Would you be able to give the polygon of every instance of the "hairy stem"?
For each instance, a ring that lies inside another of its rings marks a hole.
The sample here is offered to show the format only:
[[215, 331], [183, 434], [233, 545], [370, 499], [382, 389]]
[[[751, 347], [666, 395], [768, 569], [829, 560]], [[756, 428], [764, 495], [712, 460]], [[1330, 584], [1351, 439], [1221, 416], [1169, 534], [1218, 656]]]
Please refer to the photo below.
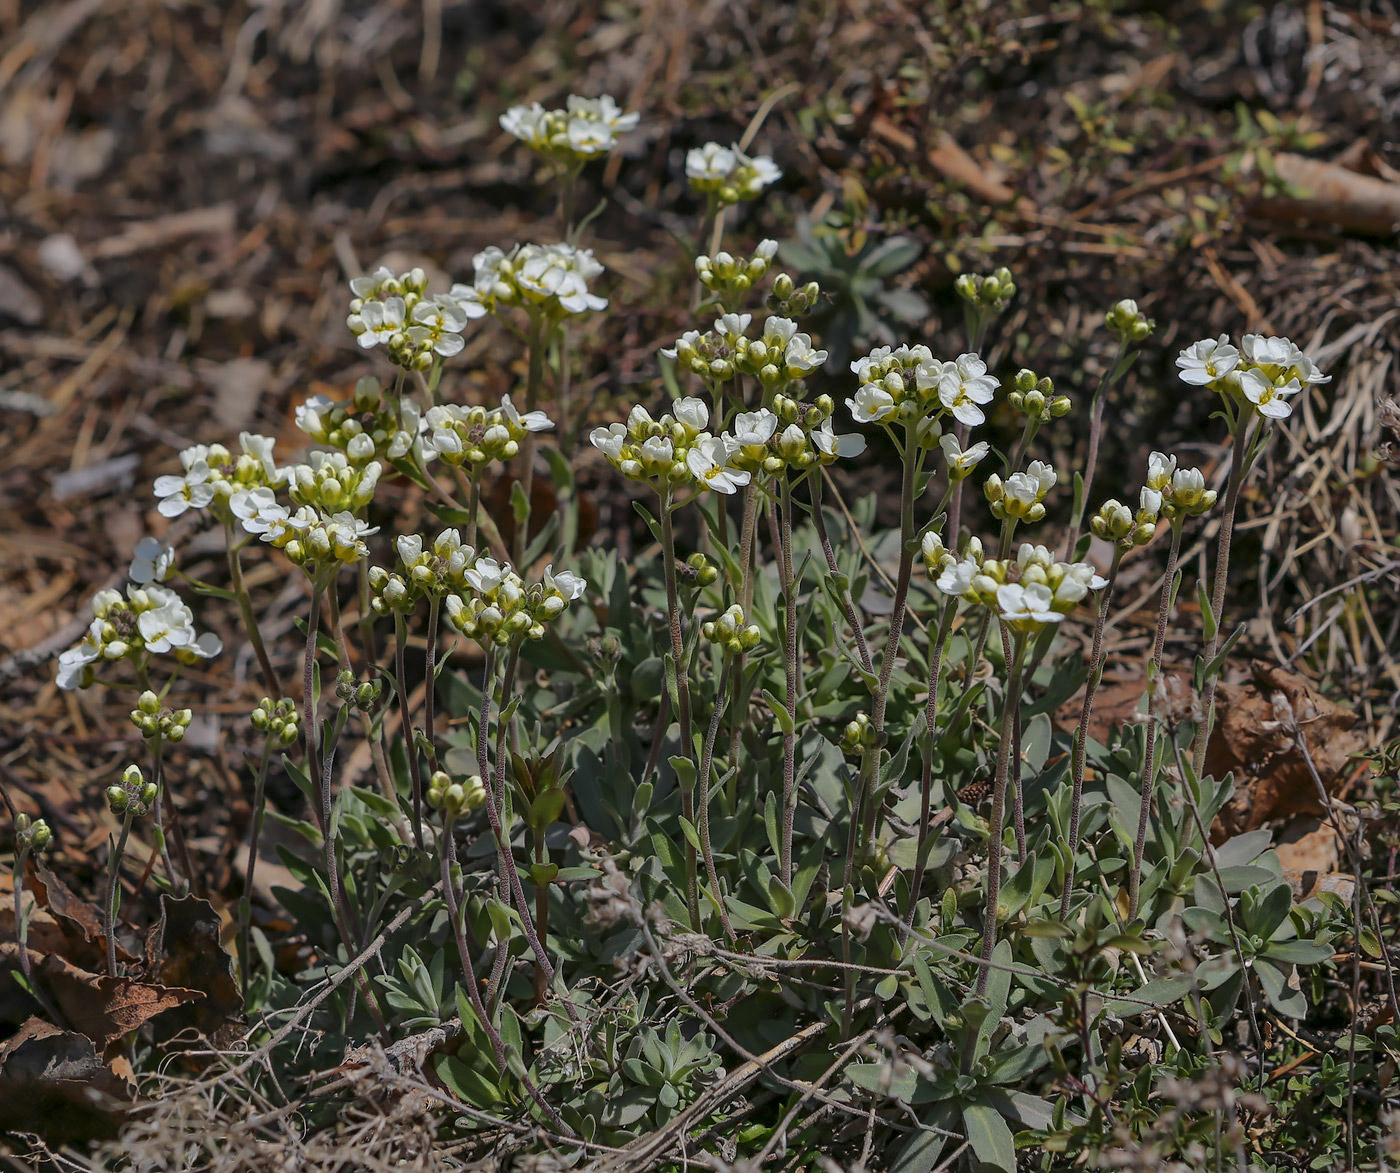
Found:
[[997, 940], [998, 906], [1001, 878], [1006, 791], [1008, 779], [1013, 719], [1021, 701], [1024, 639], [1018, 633], [1013, 640], [1013, 649], [1001, 725], [993, 792], [987, 872], [987, 892], [985, 909], [981, 966], [975, 992], [980, 998], [986, 994], [991, 972], [990, 964]]
[[[822, 481], [825, 474], [821, 467], [817, 465], [810, 475], [810, 509], [828, 567], [834, 578], [840, 579], [842, 576], [827, 529], [821, 504]], [[865, 636], [848, 587], [841, 591], [841, 602], [855, 641], [860, 662], [867, 672], [873, 672], [873, 665]]]
[[[689, 684], [689, 666], [686, 659], [677, 590], [676, 555], [671, 514], [673, 508], [670, 491], [662, 493], [660, 522], [670, 640], [675, 672], [681, 755], [688, 757], [694, 753]], [[700, 932], [698, 898], [698, 868], [695, 848], [687, 838], [685, 849], [686, 902], [693, 932]], [[690, 788], [682, 784], [681, 788], [683, 815], [691, 825], [695, 825], [694, 796]]]
[[410, 775], [413, 828], [416, 846], [422, 850], [424, 843], [422, 806], [423, 802], [423, 787], [415, 737], [408, 705], [405, 659], [405, 646], [407, 642], [407, 624], [405, 614], [396, 610], [394, 614], [395, 630], [395, 688]]
[[779, 528], [775, 536], [778, 554], [785, 608], [784, 650], [786, 727], [783, 736], [782, 812], [779, 866], [781, 883], [791, 886], [792, 870], [792, 845], [796, 803], [795, 769], [798, 671], [797, 590], [793, 567], [791, 491], [789, 480], [785, 476], [780, 482]]
[[258, 847], [265, 814], [265, 786], [274, 737], [270, 732], [266, 737], [255, 779], [248, 856], [242, 896], [239, 902], [239, 956], [240, 982], [243, 1000], [247, 1002], [250, 963], [251, 919], [251, 904], [258, 854]]
[[1179, 517], [1173, 521], [1171, 543], [1160, 601], [1149, 678], [1149, 716], [1142, 774], [1141, 803], [1129, 883], [1129, 904], [1128, 921], [1136, 918], [1139, 907], [1139, 892], [1151, 806], [1160, 759], [1159, 732], [1161, 718], [1158, 694], [1163, 687], [1162, 674], [1166, 633], [1171, 611], [1173, 590], [1183, 530], [1183, 519]]
[[715, 704], [703, 743], [698, 782], [697, 802], [701, 848], [706, 872], [719, 912], [722, 928], [731, 943], [737, 942], [724, 901], [724, 894], [720, 887], [711, 843], [709, 802], [714, 747], [726, 704], [734, 657], [726, 652], [715, 697]]
[[[540, 310], [531, 313], [527, 339], [528, 360], [526, 394], [526, 413], [536, 409], [542, 380], [545, 356], [546, 322]], [[521, 470], [520, 483], [527, 506], [531, 505], [534, 471], [535, 433], [527, 431], [520, 444]], [[530, 513], [528, 507], [525, 518], [517, 524], [514, 543], [514, 562], [523, 574], [525, 557], [529, 541]]]
[[1068, 854], [1060, 901], [1060, 919], [1068, 918], [1075, 877], [1075, 861], [1080, 835], [1081, 803], [1087, 756], [1088, 726], [1097, 689], [1101, 679], [1103, 666], [1103, 635], [1122, 555], [1122, 548], [1116, 545], [1106, 584], [1101, 591], [1096, 618], [1088, 676], [1074, 743], [1069, 827], [1067, 844]]
[[118, 879], [121, 860], [125, 850], [135, 813], [134, 808], [129, 804], [124, 814], [118, 838], [110, 854], [104, 905], [105, 929], [108, 976], [117, 977], [117, 966], [115, 932], [118, 907]]
[[910, 883], [909, 903], [903, 919], [906, 927], [912, 926], [928, 858], [931, 815], [932, 777], [932, 755], [937, 732], [937, 695], [942, 663], [957, 603], [957, 599], [949, 599], [945, 605], [929, 651], [929, 682], [925, 718], [929, 736], [928, 745], [922, 756], [921, 807], [915, 866]]
[[241, 544], [236, 541], [232, 521], [226, 524], [226, 552], [231, 585], [245, 630], [258, 663], [265, 687], [274, 701], [282, 698], [283, 693], [267, 652], [241, 566]]

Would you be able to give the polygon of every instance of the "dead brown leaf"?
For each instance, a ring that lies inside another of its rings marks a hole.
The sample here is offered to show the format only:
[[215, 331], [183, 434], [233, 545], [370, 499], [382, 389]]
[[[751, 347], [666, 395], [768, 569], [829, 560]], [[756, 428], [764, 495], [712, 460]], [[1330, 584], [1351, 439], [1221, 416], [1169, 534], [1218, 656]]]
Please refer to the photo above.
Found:
[[117, 1134], [135, 1087], [123, 1074], [105, 1064], [93, 1040], [82, 1034], [63, 1030], [35, 1017], [24, 1022], [17, 1034], [0, 1045], [0, 1130], [21, 1130], [38, 1133], [51, 1143], [76, 1143]]
[[192, 895], [180, 898], [161, 895], [161, 916], [152, 928], [147, 943], [147, 973], [165, 987], [199, 992], [200, 997], [172, 1010], [159, 1022], [159, 1034], [167, 1037], [192, 1028], [217, 1042], [230, 1032], [236, 1035], [241, 1027], [242, 999], [232, 957], [220, 943], [220, 919], [211, 902]]
[[160, 1014], [204, 996], [197, 990], [163, 986], [123, 977], [100, 976], [81, 969], [55, 955], [45, 955], [35, 967], [36, 978], [49, 991], [65, 1019], [102, 1049], [112, 1040], [133, 1030]]
[[1351, 731], [1358, 718], [1354, 712], [1319, 695], [1304, 677], [1261, 661], [1254, 661], [1246, 683], [1222, 683], [1217, 690], [1217, 720], [1206, 757], [1206, 770], [1219, 778], [1233, 771], [1237, 790], [1219, 817], [1219, 827], [1230, 836], [1282, 819], [1323, 813], [1306, 757], [1298, 749], [1292, 731], [1278, 722], [1272, 697], [1281, 693], [1297, 717], [1312, 763], [1329, 793], [1335, 790], [1351, 756], [1365, 747], [1362, 738]]

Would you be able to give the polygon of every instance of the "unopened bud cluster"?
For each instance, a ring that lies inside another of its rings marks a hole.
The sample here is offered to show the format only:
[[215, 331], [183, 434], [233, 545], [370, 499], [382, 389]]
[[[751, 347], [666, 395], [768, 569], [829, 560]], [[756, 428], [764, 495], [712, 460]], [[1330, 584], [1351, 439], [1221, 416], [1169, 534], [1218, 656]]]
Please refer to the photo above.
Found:
[[299, 719], [295, 704], [289, 699], [284, 698], [274, 703], [270, 698], [264, 697], [250, 715], [250, 723], [255, 730], [269, 734], [275, 743], [284, 746], [292, 745], [299, 737]]
[[702, 286], [716, 294], [724, 306], [740, 304], [749, 292], [769, 271], [778, 247], [776, 240], [764, 239], [749, 258], [737, 257], [726, 251], [720, 251], [712, 257], [705, 255], [696, 256], [694, 264], [697, 276]]
[[1148, 544], [1153, 538], [1162, 503], [1161, 494], [1148, 488], [1141, 490], [1140, 506], [1136, 511], [1114, 499], [1108, 499], [1090, 519], [1090, 530], [1097, 538], [1114, 543], [1123, 550]]
[[1139, 310], [1137, 302], [1132, 299], [1122, 299], [1113, 305], [1105, 315], [1105, 325], [1119, 338], [1123, 345], [1137, 344], [1146, 340], [1155, 329], [1155, 322]]
[[830, 464], [839, 458], [859, 455], [865, 449], [865, 438], [857, 434], [836, 435], [832, 423], [834, 405], [829, 396], [820, 395], [810, 404], [779, 393], [773, 397], [773, 409], [761, 408], [756, 411], [739, 413], [734, 420], [734, 438], [737, 448], [731, 462], [738, 468], [775, 475], [791, 470], [804, 471], [820, 464]]
[[18, 813], [15, 820], [16, 851], [18, 855], [41, 852], [47, 848], [52, 840], [51, 830], [44, 819], [31, 821], [27, 814]]
[[767, 301], [767, 307], [772, 313], [789, 318], [800, 318], [810, 313], [821, 299], [821, 290], [817, 281], [811, 281], [799, 287], [790, 275], [783, 273], [774, 277]]
[[1004, 266], [987, 275], [965, 274], [959, 276], [954, 283], [956, 292], [970, 306], [979, 310], [1000, 313], [1016, 293], [1016, 287], [1011, 271]]
[[192, 720], [192, 709], [173, 710], [163, 705], [159, 697], [154, 691], [146, 690], [139, 696], [137, 707], [130, 711], [130, 720], [146, 739], [159, 739], [173, 743], [182, 741]]
[[847, 753], [855, 753], [874, 747], [877, 737], [877, 732], [867, 713], [860, 711], [843, 729], [839, 743], [842, 750]]
[[1013, 408], [1027, 416], [1030, 421], [1039, 424], [1053, 418], [1062, 418], [1070, 412], [1072, 405], [1068, 396], [1055, 394], [1053, 381], [1048, 377], [1037, 377], [1034, 372], [1023, 368], [1015, 375], [1007, 400]]
[[718, 568], [702, 553], [697, 551], [676, 567], [682, 582], [687, 582], [699, 588], [712, 586], [719, 578]]
[[739, 655], [754, 649], [761, 641], [761, 630], [756, 624], [747, 623], [743, 608], [738, 604], [734, 604], [714, 619], [703, 623], [701, 629], [702, 636], [708, 641], [719, 646], [732, 655]]
[[338, 673], [335, 690], [337, 698], [344, 704], [352, 706], [362, 712], [369, 712], [377, 705], [383, 688], [382, 682], [377, 680], [357, 681], [353, 672], [348, 669], [343, 669]]
[[120, 783], [110, 786], [106, 790], [109, 807], [114, 815], [123, 816], [129, 814], [137, 818], [144, 816], [156, 801], [159, 791], [155, 782], [147, 781], [139, 767], [133, 764], [125, 769]]
[[431, 775], [425, 798], [431, 808], [442, 810], [450, 816], [479, 809], [485, 803], [487, 796], [481, 775], [472, 775], [460, 781], [454, 781], [446, 771], [438, 770]]
[[292, 466], [288, 492], [295, 504], [313, 507], [324, 514], [360, 511], [372, 501], [382, 468], [378, 461], [372, 461], [359, 465], [352, 464], [345, 453], [314, 450], [309, 455], [307, 463]]

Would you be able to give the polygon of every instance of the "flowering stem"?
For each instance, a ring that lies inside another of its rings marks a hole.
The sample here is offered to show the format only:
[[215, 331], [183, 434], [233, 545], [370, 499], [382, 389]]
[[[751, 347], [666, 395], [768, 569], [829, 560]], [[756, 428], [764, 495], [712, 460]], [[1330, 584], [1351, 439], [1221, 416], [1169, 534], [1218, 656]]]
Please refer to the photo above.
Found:
[[1120, 342], [1113, 364], [1105, 370], [1091, 402], [1090, 427], [1087, 456], [1082, 481], [1082, 489], [1067, 534], [1068, 547], [1066, 553], [1068, 558], [1078, 540], [1084, 515], [1090, 495], [1099, 451], [1106, 394], [1121, 372], [1127, 349], [1127, 342]]
[[779, 866], [781, 883], [790, 887], [792, 872], [792, 845], [796, 802], [795, 783], [795, 767], [798, 671], [797, 592], [793, 566], [791, 487], [787, 476], [780, 480], [779, 514], [780, 526], [775, 534], [785, 607], [784, 653], [785, 657], [785, 703], [787, 721], [783, 736], [783, 776], [781, 833]]
[[[828, 567], [833, 577], [844, 582], [826, 526], [821, 504], [821, 490], [824, 473], [821, 467], [816, 466], [810, 476], [810, 509]], [[847, 584], [841, 587], [841, 599], [848, 623], [851, 627], [861, 665], [868, 672], [873, 672], [873, 666], [867, 642]]]
[[[503, 1076], [509, 1069], [504, 1040], [494, 1025], [482, 1001], [475, 969], [465, 935], [463, 915], [452, 874], [452, 867], [455, 862], [455, 841], [453, 835], [453, 815], [449, 812], [445, 816], [440, 857], [443, 892], [463, 973], [465, 986], [474, 1011], [491, 1044], [497, 1067]], [[568, 1136], [574, 1133], [542, 1095], [528, 1075], [522, 1075], [522, 1081], [527, 1091], [556, 1129]]]
[[1099, 601], [1084, 699], [1074, 742], [1069, 828], [1067, 842], [1067, 856], [1060, 905], [1060, 920], [1068, 918], [1075, 877], [1075, 861], [1080, 835], [1081, 802], [1086, 765], [1088, 726], [1097, 689], [1101, 679], [1103, 666], [1103, 635], [1123, 551], [1120, 545], [1115, 544], [1114, 554]]
[[424, 712], [424, 732], [427, 745], [429, 771], [436, 771], [438, 767], [435, 742], [435, 693], [437, 641], [441, 600], [437, 594], [432, 594], [429, 601], [427, 640], [425, 657]]
[[[1214, 623], [1212, 635], [1207, 641], [1203, 656], [1207, 666], [1214, 659], [1219, 647], [1220, 633], [1235, 517], [1242, 484], [1248, 473], [1246, 438], [1249, 432], [1252, 415], [1239, 410], [1232, 431], [1233, 444], [1231, 464], [1217, 545], [1216, 566], [1211, 598], [1211, 611]], [[1217, 674], [1205, 680], [1202, 701], [1203, 716], [1192, 746], [1193, 766], [1198, 776], [1202, 771], [1213, 723]]]
[[115, 930], [118, 907], [118, 879], [120, 864], [129, 836], [130, 829], [135, 815], [134, 807], [128, 804], [116, 843], [110, 854], [105, 898], [104, 902], [107, 963], [109, 977], [117, 977]]
[[243, 1000], [247, 1003], [250, 961], [251, 903], [258, 853], [258, 848], [265, 811], [265, 786], [274, 736], [269, 732], [266, 737], [255, 779], [248, 857], [242, 896], [239, 902], [239, 954], [240, 984]]
[[474, 471], [468, 479], [469, 491], [468, 498], [467, 545], [475, 549], [476, 545], [478, 522], [478, 515], [480, 507], [480, 477]]
[[[319, 777], [318, 735], [315, 690], [315, 660], [317, 649], [317, 635], [320, 612], [321, 593], [328, 580], [319, 575], [313, 579], [303, 665], [303, 708], [302, 727], [307, 768], [308, 773], [313, 779]], [[320, 804], [313, 807], [321, 832], [325, 833], [327, 828]]]
[[404, 651], [407, 640], [407, 626], [404, 614], [395, 610], [395, 688], [406, 749], [410, 776], [413, 825], [416, 846], [421, 849], [424, 845], [422, 814], [423, 788], [415, 738], [408, 706]]
[[1159, 733], [1160, 716], [1156, 693], [1163, 688], [1162, 671], [1166, 631], [1171, 611], [1176, 570], [1185, 520], [1179, 516], [1173, 520], [1171, 544], [1160, 602], [1151, 667], [1149, 671], [1149, 716], [1144, 757], [1141, 804], [1129, 884], [1129, 920], [1136, 918], [1139, 906], [1139, 891], [1151, 805], [1160, 758]]
[[[1019, 706], [1013, 715], [1011, 764], [1014, 770], [1013, 811], [1013, 824], [1017, 848], [1017, 864], [1024, 864], [1027, 854], [1021, 752], [1021, 728]], [[1005, 624], [999, 624], [1004, 661], [1009, 662], [1012, 652], [1010, 634]]]
[[923, 450], [916, 448], [905, 453], [901, 493], [901, 551], [888, 634], [880, 666], [878, 680], [872, 699], [871, 726], [874, 732], [874, 748], [862, 756], [861, 776], [857, 792], [855, 814], [859, 814], [863, 841], [868, 846], [874, 833], [879, 813], [879, 805], [865, 802], [875, 783], [880, 753], [884, 742], [884, 724], [890, 684], [900, 641], [913, 565], [915, 525], [914, 516], [914, 492]]
[[265, 685], [273, 701], [282, 699], [283, 693], [267, 652], [241, 566], [241, 544], [236, 542], [232, 521], [226, 521], [226, 552], [231, 585], [250, 644], [253, 649]]
[[735, 657], [725, 653], [719, 681], [716, 691], [714, 707], [704, 740], [699, 771], [697, 801], [701, 847], [706, 871], [726, 937], [733, 943], [737, 940], [728, 916], [719, 882], [710, 838], [709, 793], [715, 743], [725, 707]]
[[[487, 804], [494, 834], [499, 825], [504, 809], [504, 798], [497, 793], [489, 762], [488, 752], [491, 706], [494, 683], [496, 653], [494, 641], [484, 646], [484, 662], [481, 705], [478, 718], [477, 741], [477, 756], [478, 772], [488, 792]], [[501, 900], [508, 904], [510, 900], [510, 891], [507, 876], [507, 849], [499, 834], [495, 834], [497, 853], [498, 891]]]
[[976, 987], [977, 997], [985, 996], [991, 972], [990, 964], [997, 937], [998, 909], [1001, 875], [1006, 792], [1014, 715], [1021, 703], [1024, 638], [1017, 632], [1012, 641], [1012, 659], [1008, 667], [1009, 675], [1002, 718], [992, 805], [981, 967]]
[[[676, 555], [671, 514], [673, 507], [671, 491], [668, 487], [661, 495], [661, 535], [670, 640], [675, 673], [681, 753], [688, 758], [694, 752], [688, 672], [677, 593]], [[687, 837], [685, 849], [686, 899], [692, 931], [700, 932], [698, 901], [698, 869], [695, 849]], [[691, 826], [695, 825], [694, 796], [689, 787], [681, 783], [682, 813]]]
[[373, 664], [378, 660], [377, 641], [374, 630], [374, 614], [371, 607], [371, 591], [369, 581], [369, 563], [367, 559], [362, 559], [357, 563], [358, 584], [359, 622], [360, 634], [366, 663]]
[[[514, 543], [514, 561], [522, 573], [529, 536], [530, 520], [534, 469], [535, 433], [527, 430], [520, 444], [522, 467], [520, 484], [527, 507], [525, 518], [517, 524]], [[527, 339], [528, 367], [526, 391], [526, 413], [536, 409], [543, 374], [545, 342], [545, 321], [542, 313], [536, 309], [530, 315]]]
[[928, 744], [923, 755], [921, 785], [921, 809], [916, 851], [916, 861], [910, 884], [909, 902], [904, 918], [905, 927], [912, 927], [928, 856], [931, 814], [932, 774], [932, 756], [937, 730], [937, 695], [942, 663], [951, 626], [957, 603], [956, 599], [949, 599], [945, 605], [929, 651], [929, 683], [925, 717], [929, 736]]
[[[951, 487], [951, 497], [947, 527], [947, 548], [955, 555], [959, 554], [960, 526], [964, 486], [967, 478], [963, 477], [955, 482]], [[960, 422], [955, 425], [955, 435], [960, 451], [964, 448], [968, 430], [967, 425]]]
[[32, 985], [31, 964], [27, 949], [27, 921], [23, 914], [23, 890], [25, 870], [29, 848], [22, 843], [17, 849], [13, 867], [13, 893], [14, 915], [17, 937], [17, 949], [20, 968], [23, 975]]

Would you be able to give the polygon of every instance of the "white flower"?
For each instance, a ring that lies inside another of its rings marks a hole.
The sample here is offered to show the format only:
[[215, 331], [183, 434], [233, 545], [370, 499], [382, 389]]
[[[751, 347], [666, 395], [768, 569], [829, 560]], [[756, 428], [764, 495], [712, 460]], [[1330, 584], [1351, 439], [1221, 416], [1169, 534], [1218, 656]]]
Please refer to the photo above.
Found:
[[1154, 521], [1160, 516], [1163, 500], [1163, 495], [1161, 491], [1145, 485], [1140, 491], [1140, 498], [1138, 520], [1142, 522]]
[[743, 412], [736, 415], [733, 425], [733, 433], [736, 443], [742, 448], [765, 446], [776, 431], [778, 420], [776, 415], [765, 407], [753, 412]]
[[129, 570], [129, 577], [138, 584], [157, 583], [166, 581], [173, 570], [175, 562], [175, 551], [173, 546], [164, 543], [154, 537], [148, 536], [143, 538], [137, 543]]
[[882, 421], [893, 413], [895, 409], [894, 399], [886, 390], [873, 384], [867, 384], [860, 387], [854, 398], [847, 398], [845, 402], [857, 423], [873, 423]]
[[357, 336], [357, 343], [361, 348], [370, 349], [380, 344], [387, 344], [397, 335], [405, 331], [406, 319], [405, 299], [395, 296], [382, 301], [367, 301], [357, 313], [350, 314], [346, 323]]
[[516, 409], [508, 393], [502, 396], [501, 413], [511, 428], [517, 428], [526, 432], [539, 432], [554, 429], [554, 422], [542, 411], [536, 410], [521, 414]]
[[486, 557], [477, 560], [472, 566], [466, 568], [463, 573], [467, 582], [478, 594], [487, 595], [499, 588], [513, 573], [509, 564], [500, 564], [494, 558]]
[[1296, 394], [1302, 389], [1298, 378], [1292, 378], [1284, 385], [1278, 386], [1259, 369], [1249, 369], [1241, 376], [1241, 390], [1245, 397], [1254, 404], [1260, 415], [1274, 419], [1286, 419], [1292, 414], [1292, 408], [1285, 398]]
[[714, 332], [731, 345], [739, 337], [745, 334], [752, 320], [752, 315], [748, 313], [731, 313], [722, 314], [714, 323]]
[[937, 383], [939, 401], [956, 419], [971, 426], [981, 424], [986, 418], [979, 405], [991, 402], [998, 385], [997, 380], [988, 374], [985, 362], [975, 353], [963, 353], [956, 360], [942, 364]]
[[574, 601], [581, 597], [586, 587], [585, 579], [568, 571], [561, 571], [556, 575], [552, 573], [552, 564], [546, 566], [542, 576], [544, 585], [547, 591], [556, 592], [563, 597], [565, 601]]
[[1098, 574], [1092, 564], [1084, 562], [1074, 563], [1053, 563], [1053, 569], [1057, 574], [1062, 576], [1052, 591], [1055, 605], [1064, 609], [1071, 608], [1085, 597], [1089, 590], [1099, 590], [1107, 585], [1107, 580]]
[[137, 626], [147, 651], [157, 653], [169, 652], [174, 649], [187, 647], [195, 642], [192, 613], [173, 595], [155, 608], [141, 612], [137, 618]]
[[814, 348], [810, 335], [803, 333], [794, 333], [787, 343], [784, 353], [784, 362], [788, 371], [800, 374], [807, 374], [821, 367], [829, 356], [827, 351]]
[[1045, 462], [1037, 460], [1031, 462], [1026, 470], [1026, 475], [1035, 481], [1038, 492], [1038, 499], [1043, 498], [1057, 482], [1057, 474], [1053, 466]]
[[594, 258], [591, 250], [575, 248], [565, 243], [546, 246], [522, 245], [514, 256], [513, 279], [523, 295], [534, 301], [555, 300], [562, 309], [571, 314], [607, 309], [608, 300], [588, 292], [587, 281], [603, 272], [603, 268]]
[[77, 645], [60, 653], [58, 658], [59, 668], [56, 678], [56, 683], [60, 689], [67, 690], [83, 687], [83, 679], [87, 666], [100, 659], [102, 654], [101, 619], [94, 619], [87, 636]]
[[1295, 353], [1301, 353], [1291, 340], [1283, 337], [1247, 334], [1242, 337], [1241, 351], [1247, 362], [1258, 365], [1275, 365], [1285, 367], [1292, 365]]
[[639, 452], [642, 459], [655, 464], [670, 464], [674, 459], [674, 451], [672, 442], [669, 438], [652, 436], [646, 439], [639, 447]]
[[973, 601], [972, 588], [973, 581], [981, 572], [981, 558], [969, 556], [960, 561], [956, 561], [946, 564], [935, 583], [935, 588], [945, 595]]
[[736, 159], [733, 151], [716, 142], [709, 142], [698, 148], [692, 148], [687, 152], [685, 165], [687, 178], [694, 181], [707, 181], [717, 184], [726, 180], [736, 166]]
[[355, 297], [362, 299], [377, 299], [379, 295], [388, 284], [397, 280], [395, 272], [385, 266], [381, 266], [372, 274], [351, 279], [349, 283], [350, 288]]
[[413, 325], [407, 332], [417, 345], [432, 342], [431, 350], [442, 357], [452, 357], [461, 352], [465, 344], [460, 333], [468, 321], [468, 313], [449, 297], [440, 296], [429, 302], [420, 302], [414, 308], [412, 314]]
[[1154, 451], [1149, 455], [1148, 472], [1146, 483], [1147, 487], [1157, 490], [1164, 490], [1170, 485], [1177, 466], [1177, 460], [1176, 456]]
[[[1205, 339], [1197, 341], [1178, 355], [1176, 362], [1182, 381], [1192, 385], [1203, 386], [1228, 375], [1236, 368], [1240, 359], [1240, 351], [1230, 344], [1228, 335], [1223, 334], [1217, 339]], [[1245, 336], [1247, 345], [1252, 336]]]
[[729, 460], [738, 447], [730, 437], [700, 436], [694, 446], [689, 449], [686, 456], [687, 466], [700, 487], [728, 494], [749, 483], [751, 473], [730, 467]]
[[1054, 596], [1049, 587], [1042, 584], [1023, 586], [1018, 583], [1008, 583], [996, 587], [996, 598], [998, 614], [1003, 621], [1019, 630], [1028, 630], [1059, 622], [1063, 619], [1063, 615], [1053, 610]]
[[171, 518], [179, 516], [189, 509], [203, 509], [213, 501], [215, 494], [214, 486], [209, 484], [210, 472], [205, 460], [199, 459], [186, 469], [184, 476], [164, 475], [157, 478], [154, 484], [154, 495], [161, 500], [157, 509], [164, 517]]
[[276, 485], [285, 479], [286, 473], [276, 467], [274, 457], [275, 438], [245, 431], [240, 433], [239, 440], [243, 453], [259, 463], [264, 477], [269, 484]]
[[753, 254], [754, 258], [766, 261], [770, 261], [776, 256], [778, 249], [778, 242], [774, 239], [765, 239], [760, 241]]
[[589, 438], [591, 444], [605, 455], [609, 461], [615, 464], [621, 461], [623, 448], [628, 439], [628, 430], [626, 425], [614, 422], [606, 426], [595, 427], [590, 433]]
[[685, 397], [674, 399], [671, 412], [678, 423], [693, 432], [702, 432], [708, 424], [709, 414], [707, 406], [702, 400], [694, 397]]
[[813, 430], [810, 437], [813, 444], [823, 456], [834, 458], [851, 458], [859, 455], [866, 450], [866, 437], [856, 433], [840, 435], [835, 434], [830, 416], [817, 428]]
[[612, 96], [604, 94], [595, 99], [571, 94], [567, 99], [567, 110], [571, 116], [596, 122], [616, 132], [624, 132], [634, 129], [639, 122], [640, 114], [635, 112], [623, 112]]
[[517, 105], [510, 108], [499, 118], [499, 125], [506, 131], [533, 148], [543, 150], [548, 144], [546, 125], [548, 113], [540, 103], [536, 102], [527, 105]]
[[956, 435], [948, 433], [941, 436], [939, 444], [948, 466], [950, 476], [956, 480], [961, 480], [971, 473], [975, 468], [989, 453], [991, 447], [987, 441], [980, 441], [964, 449], [959, 446]]

